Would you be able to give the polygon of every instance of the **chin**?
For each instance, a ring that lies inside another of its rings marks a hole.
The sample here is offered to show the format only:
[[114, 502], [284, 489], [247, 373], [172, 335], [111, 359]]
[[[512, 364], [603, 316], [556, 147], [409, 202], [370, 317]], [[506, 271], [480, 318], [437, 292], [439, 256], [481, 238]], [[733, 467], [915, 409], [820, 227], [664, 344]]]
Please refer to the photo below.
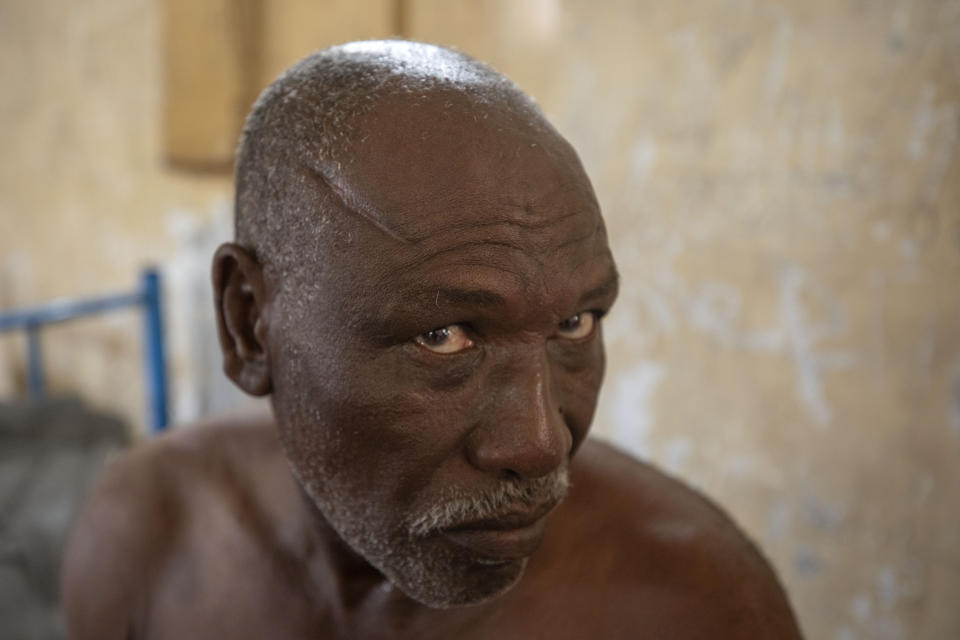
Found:
[[528, 557], [495, 561], [452, 543], [439, 535], [415, 538], [408, 534], [406, 524], [377, 522], [377, 511], [371, 508], [358, 513], [338, 500], [327, 500], [316, 490], [317, 484], [304, 484], [304, 488], [328, 523], [343, 543], [410, 599], [432, 608], [448, 608], [480, 605], [501, 596], [517, 584], [526, 569]]
[[520, 580], [526, 567], [527, 559], [523, 559], [495, 564], [467, 561], [457, 566], [447, 565], [444, 570], [436, 571], [437, 567], [420, 567], [406, 575], [389, 575], [395, 572], [384, 572], [393, 584], [408, 597], [430, 608], [442, 609], [482, 605], [498, 598], [513, 588]]

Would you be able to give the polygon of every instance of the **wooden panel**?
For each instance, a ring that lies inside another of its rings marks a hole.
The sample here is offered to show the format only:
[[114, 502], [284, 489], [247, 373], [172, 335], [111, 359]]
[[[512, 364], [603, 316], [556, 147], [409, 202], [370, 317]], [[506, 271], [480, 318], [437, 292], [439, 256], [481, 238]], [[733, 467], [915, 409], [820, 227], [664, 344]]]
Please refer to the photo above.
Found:
[[372, 0], [360, 3], [349, 0], [275, 0], [267, 4], [260, 0], [164, 0], [164, 90], [164, 146], [167, 159], [177, 167], [229, 170], [232, 166], [233, 151], [246, 113], [258, 93], [288, 66], [315, 50], [346, 41], [396, 36], [402, 28], [402, 0]]
[[231, 169], [235, 144], [246, 112], [252, 100], [258, 74], [261, 5], [259, 0], [164, 0], [164, 99], [163, 118], [164, 148], [167, 159], [176, 166], [206, 169]]
[[264, 14], [261, 76], [259, 82], [261, 88], [266, 86], [282, 71], [296, 61], [312, 52], [332, 45], [355, 40], [380, 39], [398, 35], [400, 27], [398, 16], [399, 0], [367, 0], [360, 2], [353, 0], [272, 0]]

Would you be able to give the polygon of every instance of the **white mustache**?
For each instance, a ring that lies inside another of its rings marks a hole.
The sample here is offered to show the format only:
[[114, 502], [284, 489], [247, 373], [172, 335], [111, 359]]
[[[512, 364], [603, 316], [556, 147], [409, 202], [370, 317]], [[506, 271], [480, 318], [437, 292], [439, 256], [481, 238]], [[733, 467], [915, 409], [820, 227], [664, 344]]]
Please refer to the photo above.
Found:
[[521, 505], [530, 509], [561, 501], [570, 486], [568, 468], [564, 466], [544, 476], [530, 479], [517, 478], [503, 481], [495, 488], [478, 494], [469, 494], [459, 489], [441, 500], [411, 521], [407, 528], [409, 535], [414, 538], [425, 537], [437, 531], [454, 527], [469, 522], [493, 518], [507, 514], [509, 508]]

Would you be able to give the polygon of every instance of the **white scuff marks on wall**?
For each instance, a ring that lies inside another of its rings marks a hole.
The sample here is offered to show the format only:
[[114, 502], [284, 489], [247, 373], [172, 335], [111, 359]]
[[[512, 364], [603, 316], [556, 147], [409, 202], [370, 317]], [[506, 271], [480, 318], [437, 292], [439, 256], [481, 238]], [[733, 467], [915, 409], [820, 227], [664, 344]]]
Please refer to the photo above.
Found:
[[676, 86], [682, 89], [674, 106], [682, 111], [682, 120], [690, 127], [701, 126], [711, 121], [716, 100], [718, 82], [714, 70], [716, 65], [704, 54], [701, 35], [696, 27], [689, 27], [667, 34], [667, 43], [679, 54], [681, 79]]
[[792, 24], [784, 18], [779, 18], [771, 47], [772, 51], [765, 70], [763, 88], [766, 100], [770, 103], [776, 103], [781, 96], [784, 88], [789, 57], [792, 34]]
[[[662, 245], [661, 251], [666, 254], [666, 265], [656, 268], [652, 277], [623, 281], [617, 308], [636, 310], [632, 313], [614, 313], [604, 318], [603, 329], [608, 346], [622, 341], [639, 350], [647, 349], [659, 336], [675, 332], [677, 319], [673, 307], [673, 298], [684, 285], [672, 271], [672, 263], [681, 252], [683, 247], [682, 241], [673, 237], [659, 237], [655, 228], [644, 229], [643, 245], [651, 244]], [[631, 236], [626, 234], [611, 236], [612, 247], [622, 273], [647, 272], [651, 270], [646, 253]]]
[[844, 119], [843, 106], [840, 100], [835, 99], [830, 104], [826, 129], [826, 142], [828, 149], [838, 154], [842, 154], [846, 146], [846, 139]]
[[887, 374], [887, 336], [888, 330], [884, 308], [887, 292], [887, 275], [880, 269], [870, 269], [868, 277], [871, 305], [870, 322], [871, 346], [868, 358], [868, 368], [875, 389], [880, 389]]
[[501, 28], [504, 32], [515, 34], [515, 40], [528, 41], [532, 38], [537, 45], [549, 45], [553, 39], [557, 38], [563, 22], [563, 10], [559, 0], [528, 0], [523, 2], [505, 4], [501, 13]]
[[889, 42], [898, 48], [902, 48], [909, 38], [911, 18], [911, 6], [899, 6], [894, 8], [891, 14], [890, 23]]
[[895, 569], [890, 566], [880, 567], [877, 573], [876, 586], [877, 596], [882, 606], [887, 607], [893, 606], [899, 598], [899, 594], [900, 588]]
[[921, 91], [906, 146], [907, 156], [914, 160], [919, 160], [923, 158], [926, 152], [927, 141], [933, 128], [933, 104], [934, 90], [931, 85], [926, 85]]
[[781, 352], [785, 343], [783, 332], [780, 327], [761, 329], [746, 329], [741, 327], [741, 305], [742, 295], [736, 287], [728, 283], [716, 281], [708, 281], [701, 285], [686, 301], [687, 320], [695, 328], [712, 337], [725, 346], [733, 346], [759, 352]]
[[960, 436], [960, 360], [954, 366], [949, 388], [948, 409], [948, 417], [949, 423], [958, 436]]
[[848, 610], [853, 624], [847, 624], [846, 628], [852, 627], [867, 637], [882, 640], [898, 640], [909, 636], [906, 632], [905, 626], [896, 613], [897, 606], [907, 593], [895, 568], [888, 566], [883, 566], [876, 571], [874, 579], [867, 589], [855, 593], [848, 603]]
[[855, 633], [849, 626], [843, 626], [836, 630], [833, 636], [834, 640], [857, 640], [858, 637]]
[[923, 580], [909, 568], [909, 564], [898, 566], [884, 564], [874, 569], [866, 568], [857, 588], [847, 603], [847, 614], [849, 618], [841, 628], [850, 634], [844, 637], [858, 637], [875, 638], [881, 640], [895, 640], [912, 637], [900, 616], [902, 611], [916, 607], [923, 601], [925, 586]]
[[906, 153], [911, 160], [925, 164], [925, 178], [922, 194], [924, 204], [935, 205], [939, 197], [944, 179], [951, 165], [956, 150], [960, 127], [957, 104], [952, 102], [938, 105], [935, 104], [936, 88], [928, 83], [921, 91], [917, 104], [905, 147]]
[[957, 147], [958, 133], [958, 109], [956, 103], [950, 103], [937, 108], [936, 113], [937, 131], [938, 131], [936, 147], [933, 153], [933, 160], [927, 178], [924, 193], [927, 203], [935, 204], [939, 198], [944, 178], [949, 170]]
[[30, 296], [36, 285], [36, 271], [33, 259], [26, 251], [18, 250], [11, 250], [2, 255], [0, 263], [0, 308], [11, 308], [22, 305], [39, 303], [40, 301]]
[[[821, 348], [820, 342], [841, 336], [847, 330], [844, 313], [838, 302], [798, 267], [790, 266], [782, 272], [779, 283], [779, 325], [768, 329], [746, 330], [740, 327], [740, 292], [731, 285], [719, 282], [706, 282], [687, 302], [687, 318], [692, 326], [727, 346], [736, 346], [755, 351], [774, 352], [785, 350], [794, 361], [798, 397], [806, 408], [817, 425], [826, 426], [832, 421], [833, 412], [825, 396], [823, 376], [830, 370], [849, 367], [856, 362], [852, 354], [841, 351], [826, 351]], [[805, 300], [810, 296], [821, 310], [821, 317], [811, 318]]]
[[849, 511], [849, 506], [812, 494], [804, 497], [800, 507], [799, 514], [807, 526], [820, 533], [827, 535], [835, 535], [839, 532], [847, 518]]
[[652, 404], [654, 392], [665, 374], [661, 364], [647, 360], [642, 360], [619, 376], [614, 383], [612, 406], [614, 425], [614, 440], [623, 448], [636, 457], [647, 460], [650, 456], [650, 446], [649, 435], [654, 423]]
[[[858, 358], [852, 353], [825, 345], [845, 336], [848, 331], [844, 306], [818, 281], [797, 265], [789, 264], [782, 269], [776, 287], [778, 319], [772, 326], [744, 327], [741, 292], [734, 284], [712, 279], [693, 288], [674, 270], [674, 263], [684, 249], [683, 240], [667, 238], [662, 249], [663, 261], [650, 278], [624, 289], [621, 304], [629, 308], [642, 310], [638, 318], [615, 314], [605, 326], [611, 344], [623, 339], [644, 349], [657, 338], [676, 332], [684, 322], [697, 331], [713, 338], [722, 345], [770, 355], [785, 355], [793, 360], [797, 397], [816, 425], [823, 428], [833, 420], [833, 410], [827, 399], [825, 377], [830, 371], [853, 367]], [[621, 258], [631, 266], [640, 259], [635, 248], [624, 245]]]
[[602, 179], [611, 158], [618, 154], [623, 141], [623, 131], [628, 130], [627, 122], [634, 116], [630, 101], [611, 100], [605, 101], [603, 107], [603, 119], [605, 126], [598, 128], [592, 124], [597, 121], [597, 95], [602, 94], [604, 88], [595, 68], [578, 58], [569, 61], [566, 83], [569, 89], [565, 97], [556, 103], [560, 105], [558, 114], [547, 112], [550, 121], [569, 123], [563, 133], [576, 149], [588, 174], [594, 177], [597, 194], [606, 191]]
[[646, 184], [656, 162], [657, 154], [657, 148], [655, 143], [652, 139], [646, 138], [641, 138], [634, 142], [631, 148], [630, 155], [630, 170], [632, 178], [632, 185], [635, 190], [641, 188]]
[[891, 238], [892, 232], [892, 226], [888, 220], [878, 220], [873, 223], [871, 227], [871, 234], [875, 242], [880, 243], [886, 242]]
[[773, 540], [779, 540], [789, 533], [792, 527], [792, 522], [793, 518], [790, 504], [782, 500], [778, 500], [766, 511], [766, 525], [767, 537]]
[[688, 304], [688, 318], [692, 325], [703, 332], [711, 335], [727, 347], [737, 342], [737, 332], [734, 324], [740, 314], [741, 296], [739, 290], [729, 284], [717, 282], [706, 282], [700, 288], [697, 293]]
[[[852, 354], [841, 352], [825, 352], [818, 349], [818, 343], [825, 339], [840, 336], [845, 330], [845, 319], [841, 309], [822, 287], [816, 286], [799, 267], [790, 267], [782, 274], [780, 284], [780, 309], [782, 326], [795, 366], [797, 381], [797, 393], [818, 426], [825, 426], [830, 423], [833, 413], [825, 397], [823, 375], [828, 370], [852, 366], [855, 360]], [[804, 293], [813, 294], [825, 311], [827, 316], [818, 322], [812, 322], [807, 316], [807, 310], [803, 301]]]
[[776, 461], [762, 455], [752, 455], [748, 452], [732, 451], [730, 447], [713, 445], [705, 450], [701, 446], [699, 453], [713, 461], [713, 467], [725, 477], [743, 482], [750, 485], [765, 487], [775, 491], [786, 491], [788, 483], [783, 466]]
[[853, 616], [857, 621], [862, 623], [868, 620], [872, 614], [872, 600], [867, 594], [856, 594], [851, 601], [850, 606], [850, 610]]
[[685, 469], [685, 466], [693, 452], [693, 442], [689, 437], [680, 436], [670, 439], [663, 448], [662, 463], [667, 471], [678, 474]]

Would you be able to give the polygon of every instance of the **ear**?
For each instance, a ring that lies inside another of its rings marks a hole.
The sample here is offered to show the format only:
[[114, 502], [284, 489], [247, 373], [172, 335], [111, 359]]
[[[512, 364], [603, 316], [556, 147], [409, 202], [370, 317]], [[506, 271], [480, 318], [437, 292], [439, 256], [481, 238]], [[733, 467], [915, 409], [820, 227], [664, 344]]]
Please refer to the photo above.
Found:
[[212, 276], [216, 310], [219, 340], [223, 357], [223, 368], [225, 373], [237, 386], [250, 395], [261, 396], [270, 393], [272, 386], [266, 338], [267, 334], [266, 297], [261, 266], [245, 249], [234, 243], [225, 243], [219, 247], [214, 256], [212, 268]]

